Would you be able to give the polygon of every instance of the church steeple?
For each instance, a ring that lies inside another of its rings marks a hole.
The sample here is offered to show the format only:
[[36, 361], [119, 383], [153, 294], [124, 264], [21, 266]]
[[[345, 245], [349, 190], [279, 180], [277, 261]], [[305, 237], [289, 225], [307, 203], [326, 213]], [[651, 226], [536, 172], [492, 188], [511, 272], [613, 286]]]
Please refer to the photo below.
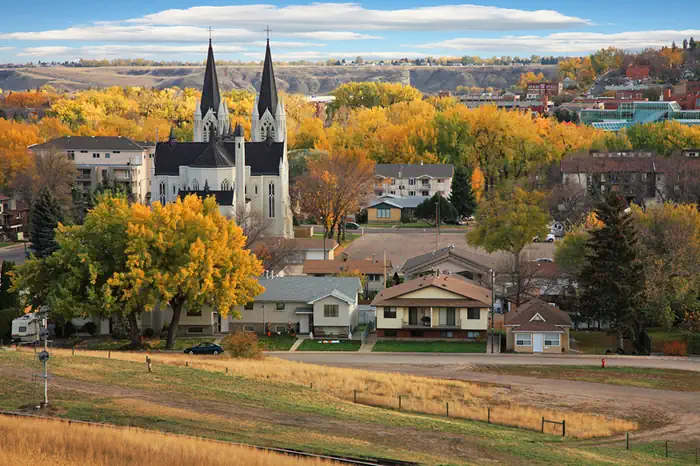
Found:
[[202, 116], [206, 115], [210, 108], [216, 113], [219, 108], [221, 100], [213, 50], [211, 38], [209, 44], [207, 60], [205, 70], [205, 74], [204, 83], [202, 91], [202, 98], [200, 106]]
[[258, 112], [261, 117], [263, 116], [267, 109], [273, 117], [277, 109], [278, 98], [273, 68], [269, 39], [268, 38], [266, 49], [259, 97], [258, 104]]

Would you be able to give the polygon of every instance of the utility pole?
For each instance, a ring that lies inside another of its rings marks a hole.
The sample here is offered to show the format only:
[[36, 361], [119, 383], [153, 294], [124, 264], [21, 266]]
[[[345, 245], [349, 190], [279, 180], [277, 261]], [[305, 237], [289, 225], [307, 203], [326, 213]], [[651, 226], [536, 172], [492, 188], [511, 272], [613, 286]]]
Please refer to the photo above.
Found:
[[493, 269], [490, 270], [492, 279], [491, 282], [492, 299], [491, 306], [491, 354], [494, 354], [494, 344], [495, 322], [495, 273]]
[[435, 250], [437, 251], [439, 248], [439, 200], [440, 199], [436, 200], [436, 245]]
[[49, 403], [48, 396], [48, 382], [49, 378], [48, 373], [48, 359], [49, 361], [48, 342], [49, 333], [48, 324], [48, 309], [44, 308], [37, 313], [41, 316], [42, 327], [40, 331], [40, 338], [43, 338], [43, 351], [37, 355], [38, 359], [43, 363], [44, 372], [43, 376], [44, 380], [44, 394], [43, 401], [40, 406], [43, 408], [47, 407]]

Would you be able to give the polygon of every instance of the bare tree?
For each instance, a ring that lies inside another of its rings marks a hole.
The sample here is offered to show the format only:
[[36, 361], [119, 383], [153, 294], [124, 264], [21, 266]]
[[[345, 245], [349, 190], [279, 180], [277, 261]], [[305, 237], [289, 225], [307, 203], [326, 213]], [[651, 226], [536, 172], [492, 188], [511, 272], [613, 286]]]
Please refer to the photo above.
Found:
[[265, 219], [261, 212], [249, 210], [240, 211], [239, 208], [233, 218], [237, 225], [241, 227], [246, 238], [245, 248], [250, 249], [250, 247], [264, 236], [271, 223]]
[[542, 263], [527, 260], [521, 255], [516, 258], [515, 256], [506, 256], [500, 262], [497, 267], [497, 274], [504, 286], [505, 295], [518, 306], [532, 298], [549, 294], [558, 285], [556, 273], [552, 273], [556, 270], [555, 264], [546, 262]]
[[573, 225], [580, 224], [584, 219], [591, 207], [590, 198], [587, 194], [585, 187], [572, 181], [557, 185], [552, 190], [548, 199], [550, 213], [552, 218], [566, 225]]
[[277, 271], [282, 269], [286, 266], [295, 262], [294, 258], [297, 256], [297, 247], [294, 239], [278, 237], [270, 237], [261, 239], [249, 247], [254, 252], [258, 259], [262, 261], [264, 270], [269, 271]]
[[34, 200], [43, 187], [47, 187], [63, 206], [67, 208], [72, 204], [72, 191], [77, 173], [75, 163], [67, 157], [66, 153], [52, 149], [34, 153], [34, 165], [18, 178], [14, 185], [15, 190], [23, 194], [30, 202]]

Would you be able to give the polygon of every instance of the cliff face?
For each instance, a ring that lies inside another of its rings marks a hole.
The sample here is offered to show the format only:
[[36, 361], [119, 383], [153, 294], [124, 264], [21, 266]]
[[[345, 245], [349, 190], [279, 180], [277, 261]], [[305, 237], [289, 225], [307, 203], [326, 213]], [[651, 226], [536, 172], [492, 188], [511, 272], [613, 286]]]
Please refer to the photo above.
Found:
[[[518, 82], [520, 74], [527, 71], [542, 72], [550, 79], [556, 75], [556, 66], [508, 67], [325, 67], [318, 66], [288, 67], [276, 65], [275, 70], [278, 88], [291, 93], [310, 94], [326, 94], [343, 83], [368, 81], [399, 82], [412, 85], [425, 93], [435, 93], [442, 90], [453, 91], [459, 86], [471, 86], [505, 88]], [[72, 68], [56, 67], [52, 68], [31, 68], [0, 70], [0, 90], [24, 90], [48, 84], [61, 89], [74, 90], [92, 87], [127, 86], [141, 86], [161, 88], [174, 87], [202, 87], [204, 67], [128, 67]], [[253, 90], [259, 86], [261, 71], [259, 66], [224, 66], [218, 68], [219, 82], [223, 90], [238, 89]]]

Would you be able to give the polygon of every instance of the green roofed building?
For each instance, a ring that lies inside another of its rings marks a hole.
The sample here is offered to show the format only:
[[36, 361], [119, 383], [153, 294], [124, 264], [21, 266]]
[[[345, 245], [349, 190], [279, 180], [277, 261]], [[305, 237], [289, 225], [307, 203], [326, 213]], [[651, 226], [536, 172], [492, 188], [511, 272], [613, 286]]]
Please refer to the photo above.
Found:
[[675, 120], [687, 125], [700, 125], [700, 110], [682, 110], [679, 104], [674, 101], [636, 101], [634, 102], [622, 102], [616, 110], [584, 109], [580, 110], [580, 121], [584, 123], [606, 131], [617, 131], [638, 124], [650, 123]]

